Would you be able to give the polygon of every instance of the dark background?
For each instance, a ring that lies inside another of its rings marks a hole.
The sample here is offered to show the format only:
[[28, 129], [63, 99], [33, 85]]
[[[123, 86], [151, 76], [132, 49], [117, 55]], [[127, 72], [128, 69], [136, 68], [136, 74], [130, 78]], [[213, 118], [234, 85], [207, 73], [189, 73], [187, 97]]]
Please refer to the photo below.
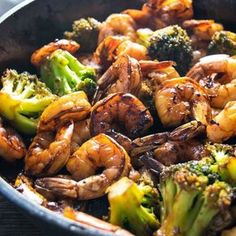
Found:
[[[41, 234], [39, 228], [35, 227], [31, 220], [27, 218], [14, 206], [6, 201], [0, 196], [0, 236], [42, 236], [42, 235], [46, 236], [45, 233]], [[0, 0], [0, 16], [3, 14], [18, 3], [22, 1], [23, 0]]]

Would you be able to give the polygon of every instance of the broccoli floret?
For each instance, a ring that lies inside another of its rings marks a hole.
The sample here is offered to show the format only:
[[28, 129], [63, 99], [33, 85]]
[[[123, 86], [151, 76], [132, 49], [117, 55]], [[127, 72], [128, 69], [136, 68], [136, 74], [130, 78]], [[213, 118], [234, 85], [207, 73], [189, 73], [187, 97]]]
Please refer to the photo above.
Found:
[[232, 146], [223, 144], [216, 144], [212, 145], [208, 144], [207, 147], [208, 149], [211, 153], [211, 155], [215, 162], [211, 167], [212, 171], [219, 174], [222, 180], [235, 186], [236, 184], [236, 158], [234, 153], [234, 149]]
[[161, 228], [156, 232], [156, 236], [166, 235], [171, 236], [181, 235], [196, 236], [201, 236], [205, 231], [214, 217], [222, 211], [228, 208], [231, 203], [232, 193], [232, 188], [227, 183], [216, 180], [215, 182], [211, 183], [208, 177], [210, 173], [209, 169], [211, 161], [190, 162], [171, 166], [163, 169], [160, 178], [160, 190], [162, 199], [161, 210]]
[[158, 228], [159, 222], [157, 218], [153, 212], [153, 203], [157, 198], [157, 194], [151, 186], [143, 184], [138, 184], [125, 177], [120, 180], [111, 186], [108, 191], [108, 197], [110, 205], [110, 222], [113, 224], [118, 225], [129, 230], [137, 235], [143, 235], [141, 236], [149, 235]]
[[14, 127], [20, 132], [27, 134], [33, 135], [36, 130], [38, 121], [41, 114], [48, 105], [56, 98], [46, 86], [45, 84], [39, 81], [36, 75], [31, 75], [26, 72], [19, 74], [14, 70], [7, 70], [4, 74], [1, 79], [2, 84], [2, 88], [0, 91], [0, 114], [8, 120], [9, 120]]
[[99, 31], [101, 24], [100, 22], [93, 18], [89, 18], [85, 19], [86, 18], [81, 18], [81, 19], [74, 21], [72, 27], [72, 32], [65, 32], [64, 35], [67, 39], [70, 39], [75, 41], [79, 43], [80, 45], [80, 51], [87, 52], [92, 52], [96, 49], [97, 45], [97, 42]]
[[231, 56], [232, 56], [236, 55], [236, 34], [232, 32], [228, 31], [219, 31], [221, 32], [217, 32], [213, 35], [212, 40], [209, 45], [208, 48], [208, 53], [211, 54], [227, 54]]
[[95, 71], [93, 68], [86, 66], [82, 64], [73, 56], [69, 52], [59, 49], [58, 49], [49, 56], [46, 60], [41, 66], [41, 78], [52, 91], [54, 93], [60, 96], [71, 93], [77, 91], [84, 90], [90, 98], [94, 94], [96, 87], [96, 76]]
[[160, 61], [171, 60], [175, 62], [177, 71], [182, 75], [185, 75], [189, 68], [193, 57], [193, 50], [191, 45], [191, 41], [185, 30], [179, 26], [173, 25], [174, 26], [169, 26], [165, 28], [152, 32], [146, 29], [141, 29], [137, 31], [140, 41], [143, 45], [147, 47], [149, 56], [154, 60], [155, 59]]

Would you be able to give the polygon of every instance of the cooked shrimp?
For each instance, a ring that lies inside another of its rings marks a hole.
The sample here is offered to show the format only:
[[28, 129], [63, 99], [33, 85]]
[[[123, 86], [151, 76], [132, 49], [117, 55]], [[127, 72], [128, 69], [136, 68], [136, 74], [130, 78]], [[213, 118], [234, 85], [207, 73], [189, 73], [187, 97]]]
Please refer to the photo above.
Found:
[[192, 20], [187, 20], [183, 22], [183, 28], [187, 29], [189, 32], [190, 30], [193, 37], [192, 38], [192, 43], [202, 41], [207, 41], [207, 42], [211, 41], [213, 35], [217, 32], [223, 30], [223, 26], [220, 24], [214, 22], [216, 21], [212, 20], [200, 20], [190, 19]]
[[98, 39], [98, 43], [100, 43], [107, 37], [113, 35], [121, 35], [129, 37], [131, 40], [135, 40], [137, 36], [136, 35], [136, 25], [133, 19], [129, 15], [125, 14], [111, 14], [102, 24], [100, 29]]
[[165, 165], [169, 165], [187, 161], [192, 160], [198, 160], [207, 155], [207, 151], [203, 144], [195, 138], [200, 135], [205, 134], [205, 126], [200, 123], [196, 121], [192, 121], [177, 128], [171, 132], [159, 133], [136, 139], [132, 142], [137, 146], [132, 149], [131, 154], [131, 159], [136, 159], [140, 156], [148, 152], [158, 161]]
[[4, 127], [3, 122], [1, 117], [0, 120], [0, 156], [4, 158], [6, 160], [11, 162], [12, 161], [23, 158], [25, 156], [26, 150], [24, 143], [20, 136], [16, 133], [16, 131], [9, 127]]
[[209, 103], [207, 94], [203, 87], [202, 87], [196, 82], [187, 77], [178, 78], [169, 80], [163, 82], [160, 89], [155, 94], [155, 105], [160, 119], [163, 125], [167, 127], [175, 127], [181, 124], [186, 123], [190, 120], [194, 119], [201, 122], [206, 125], [211, 118], [211, 109]]
[[236, 135], [236, 101], [232, 101], [227, 103], [223, 110], [217, 115], [214, 118], [209, 124], [207, 127], [207, 135], [209, 140], [213, 142], [221, 143]]
[[139, 91], [141, 87], [141, 83], [142, 77], [140, 66], [137, 60], [128, 56], [129, 55], [123, 55], [118, 58], [112, 65], [102, 76], [97, 82], [98, 88], [95, 96], [94, 99], [95, 102], [99, 100], [100, 100], [101, 97], [104, 97], [104, 95], [118, 92], [131, 93], [135, 95], [138, 94]]
[[90, 132], [90, 119], [86, 119], [84, 120], [78, 121], [74, 123], [74, 129], [71, 142], [71, 152], [72, 154], [86, 141], [91, 137]]
[[69, 207], [68, 207], [66, 208], [65, 208], [63, 213], [65, 217], [80, 223], [87, 226], [104, 231], [106, 232], [104, 233], [112, 233], [119, 236], [134, 236], [134, 235], [123, 229], [118, 226], [113, 225], [109, 223], [94, 217], [83, 212], [76, 211]]
[[[104, 134], [99, 134], [86, 142], [72, 155], [67, 164], [67, 169], [77, 181], [60, 178], [44, 178], [36, 180], [36, 185], [49, 190], [60, 196], [68, 197], [80, 200], [94, 199], [102, 196], [106, 193], [106, 189], [113, 183], [122, 177], [128, 175], [131, 167], [129, 156], [123, 148], [115, 140]], [[102, 168], [104, 168], [101, 174], [96, 175], [96, 171]]]
[[117, 94], [112, 94], [96, 103], [92, 108], [91, 117], [91, 124], [90, 122], [91, 133], [94, 135], [108, 131], [113, 129], [117, 131], [127, 135], [129, 137], [136, 137], [144, 132], [153, 125], [153, 119], [150, 113], [140, 100], [134, 96], [128, 93], [115, 93]]
[[130, 15], [134, 20], [137, 24], [139, 26], [143, 28], [147, 27], [154, 30], [178, 23], [182, 23], [184, 20], [191, 19], [193, 15], [192, 0], [148, 0], [143, 6], [141, 10], [131, 9], [126, 9], [123, 13]]
[[37, 50], [32, 54], [31, 58], [31, 62], [34, 66], [39, 67], [45, 58], [58, 49], [66, 50], [67, 51], [73, 54], [74, 53], [80, 48], [80, 45], [74, 41], [70, 40], [63, 39], [61, 40], [57, 40], [48, 44]]
[[40, 131], [53, 131], [59, 126], [71, 120], [75, 121], [79, 121], [84, 119], [88, 116], [90, 112], [91, 106], [88, 100], [87, 95], [82, 91], [78, 91], [80, 92], [75, 92], [61, 97], [52, 103], [45, 109], [40, 118], [38, 129]]
[[67, 161], [70, 156], [70, 149], [72, 134], [73, 134], [74, 124], [72, 123], [68, 123], [60, 128], [57, 132], [56, 135], [52, 132], [44, 131], [38, 133], [34, 138], [32, 143], [29, 148], [25, 158], [25, 173], [36, 176], [42, 176], [55, 174], [65, 165]]
[[205, 87], [206, 87], [211, 98], [210, 102], [212, 107], [219, 108], [223, 109], [227, 102], [236, 100], [236, 58], [227, 56], [229, 55], [220, 54], [218, 55], [214, 55], [205, 57], [201, 59], [199, 63], [198, 63], [188, 72], [187, 76], [197, 81]]
[[143, 60], [148, 59], [148, 55], [147, 48], [137, 43], [130, 41], [127, 37], [119, 36], [109, 36], [103, 40], [99, 45], [96, 50], [94, 54], [94, 58], [97, 64], [102, 65], [103, 69], [107, 68], [116, 60], [118, 56], [123, 55], [128, 55], [136, 59], [137, 60]]

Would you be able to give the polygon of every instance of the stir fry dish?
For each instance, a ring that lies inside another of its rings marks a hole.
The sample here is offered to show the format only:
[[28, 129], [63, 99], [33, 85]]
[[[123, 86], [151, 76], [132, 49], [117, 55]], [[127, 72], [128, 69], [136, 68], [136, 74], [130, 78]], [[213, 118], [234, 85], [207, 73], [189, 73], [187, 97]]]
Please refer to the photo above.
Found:
[[1, 162], [9, 166], [21, 166], [12, 183], [15, 188], [29, 199], [60, 215], [64, 216], [90, 228], [98, 229], [105, 233], [113, 233], [117, 235], [158, 236], [236, 236], [236, 104], [236, 33], [225, 30], [223, 25], [211, 19], [193, 19], [194, 11], [191, 0], [148, 0], [141, 9], [128, 9], [120, 13], [111, 14], [102, 23], [92, 17], [81, 18], [72, 23], [72, 27], [62, 34], [62, 38], [48, 43], [32, 53], [31, 62], [35, 68], [35, 74], [8, 68], [1, 77], [0, 102], [0, 148]]

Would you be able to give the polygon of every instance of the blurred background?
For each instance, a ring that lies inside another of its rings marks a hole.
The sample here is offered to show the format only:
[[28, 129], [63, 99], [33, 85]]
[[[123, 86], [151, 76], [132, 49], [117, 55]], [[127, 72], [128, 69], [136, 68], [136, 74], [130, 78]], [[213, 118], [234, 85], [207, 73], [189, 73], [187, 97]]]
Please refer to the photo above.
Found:
[[0, 15], [1, 15], [17, 4], [23, 1], [24, 0], [0, 0]]

